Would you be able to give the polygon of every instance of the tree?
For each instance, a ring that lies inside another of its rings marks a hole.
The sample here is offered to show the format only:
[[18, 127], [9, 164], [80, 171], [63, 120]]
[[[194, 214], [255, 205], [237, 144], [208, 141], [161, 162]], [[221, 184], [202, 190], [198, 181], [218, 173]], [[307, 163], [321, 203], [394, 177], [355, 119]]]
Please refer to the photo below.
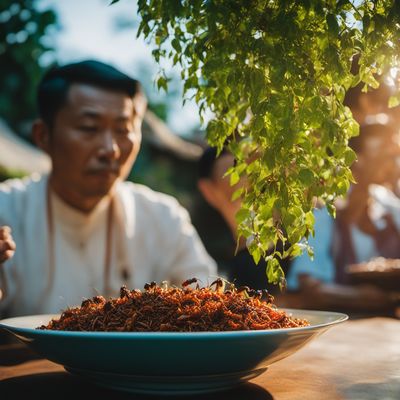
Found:
[[[158, 62], [162, 56], [171, 58], [174, 64], [180, 64], [186, 92], [194, 89], [201, 116], [209, 108], [214, 114], [214, 119], [207, 124], [207, 141], [221, 149], [227, 142], [238, 163], [230, 171], [231, 184], [236, 183], [243, 174], [247, 176], [249, 186], [238, 190], [234, 196], [243, 196], [243, 206], [237, 216], [240, 234], [248, 238], [249, 248], [256, 262], [263, 256], [268, 260], [267, 275], [270, 282], [282, 282], [283, 273], [275, 257], [294, 257], [305, 249], [312, 254], [306, 240], [313, 233], [315, 197], [324, 200], [331, 214], [335, 214], [333, 202], [336, 197], [346, 193], [353, 178], [349, 167], [355, 159], [355, 154], [348, 146], [349, 138], [358, 134], [358, 125], [343, 102], [346, 91], [361, 82], [365, 83], [365, 90], [379, 86], [376, 77], [391, 66], [398, 65], [400, 22], [400, 2], [396, 0], [353, 1], [342, 0], [138, 0], [138, 8], [142, 19], [138, 32], [158, 46], [152, 53]], [[275, 246], [280, 239], [291, 244], [285, 251], [265, 257], [271, 243]], [[357, 74], [351, 71], [355, 54], [359, 57]], [[162, 75], [157, 86], [167, 88], [167, 80]], [[391, 99], [392, 106], [400, 102], [398, 96]]]
[[0, 109], [0, 116], [6, 120], [12, 128], [19, 132], [24, 132], [24, 124], [34, 118], [36, 114], [36, 88], [46, 66], [42, 65], [42, 55], [51, 53], [52, 49], [45, 41], [46, 34], [48, 34], [48, 28], [56, 26], [56, 14], [50, 10], [41, 11], [35, 8], [33, 0], [3, 0], [0, 16]]

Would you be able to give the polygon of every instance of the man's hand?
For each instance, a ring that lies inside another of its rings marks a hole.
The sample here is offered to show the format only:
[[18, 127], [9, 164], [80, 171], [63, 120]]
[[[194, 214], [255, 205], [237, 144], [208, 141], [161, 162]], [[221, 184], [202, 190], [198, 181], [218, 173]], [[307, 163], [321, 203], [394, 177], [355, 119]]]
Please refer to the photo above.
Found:
[[388, 292], [376, 286], [368, 284], [352, 285], [347, 285], [331, 283], [324, 283], [306, 274], [299, 275], [299, 285], [302, 296], [302, 303], [300, 308], [338, 310], [367, 313], [381, 313], [379, 312], [394, 310], [396, 304], [399, 300], [394, 293]]
[[6, 226], [2, 226], [4, 227], [0, 227], [0, 263], [2, 263], [6, 261], [11, 258], [14, 254], [16, 247], [16, 245], [12, 237], [10, 228]]

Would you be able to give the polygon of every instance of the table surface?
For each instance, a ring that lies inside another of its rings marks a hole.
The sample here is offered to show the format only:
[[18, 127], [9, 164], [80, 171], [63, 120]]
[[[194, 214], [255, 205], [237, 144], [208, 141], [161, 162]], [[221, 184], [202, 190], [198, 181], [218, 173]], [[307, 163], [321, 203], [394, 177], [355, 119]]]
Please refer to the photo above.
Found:
[[[400, 321], [393, 318], [376, 317], [348, 321], [332, 328], [309, 343], [295, 354], [270, 366], [265, 373], [249, 382], [228, 391], [213, 394], [178, 397], [200, 400], [226, 399], [265, 400], [271, 399], [282, 400], [315, 399], [400, 400]], [[38, 357], [23, 345], [11, 344], [0, 346], [0, 399], [9, 399], [32, 398], [57, 400], [62, 399], [71, 399], [75, 400], [93, 398], [97, 400], [108, 399], [155, 399], [154, 396], [133, 395], [128, 393], [113, 391], [95, 386], [64, 371], [63, 367]]]

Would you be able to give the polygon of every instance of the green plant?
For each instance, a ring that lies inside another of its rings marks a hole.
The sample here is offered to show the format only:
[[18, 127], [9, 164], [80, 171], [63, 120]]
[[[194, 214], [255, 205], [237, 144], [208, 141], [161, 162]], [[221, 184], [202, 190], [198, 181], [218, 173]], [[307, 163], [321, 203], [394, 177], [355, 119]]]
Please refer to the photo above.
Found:
[[[365, 88], [379, 86], [375, 77], [391, 66], [398, 65], [400, 20], [400, 2], [380, 0], [370, 1], [324, 0], [138, 0], [138, 8], [142, 19], [138, 33], [155, 43], [154, 58], [158, 61], [163, 57], [168, 57], [181, 66], [186, 93], [193, 91], [202, 117], [206, 109], [212, 110], [214, 117], [207, 125], [207, 136], [210, 143], [221, 149], [227, 141], [237, 160], [236, 166], [229, 171], [232, 185], [244, 174], [250, 183], [246, 189], [241, 189], [233, 196], [243, 196], [243, 206], [237, 216], [240, 234], [248, 238], [249, 248], [256, 262], [265, 255], [271, 244], [275, 247], [279, 239], [291, 244], [283, 253], [276, 252], [267, 257], [267, 275], [271, 282], [282, 282], [283, 274], [276, 257], [295, 257], [305, 248], [312, 256], [312, 250], [303, 239], [313, 233], [313, 209], [315, 198], [324, 200], [331, 214], [335, 214], [333, 202], [336, 197], [346, 193], [352, 180], [350, 166], [355, 159], [355, 154], [348, 146], [348, 138], [358, 134], [358, 127], [349, 109], [342, 104], [346, 91], [360, 82], [365, 82]], [[353, 56], [359, 55], [359, 70], [355, 75], [351, 71]], [[167, 77], [163, 75], [157, 80], [159, 88], [167, 89]], [[398, 104], [400, 96], [391, 99], [392, 105]]]
[[0, 10], [0, 95], [0, 117], [4, 118], [13, 129], [18, 132], [24, 132], [24, 125], [29, 124], [36, 115], [36, 90], [38, 82], [47, 66], [43, 65], [43, 57], [54, 60], [53, 49], [49, 29], [58, 27], [56, 15], [52, 10], [43, 10], [36, 7], [33, 0], [2, 0]]

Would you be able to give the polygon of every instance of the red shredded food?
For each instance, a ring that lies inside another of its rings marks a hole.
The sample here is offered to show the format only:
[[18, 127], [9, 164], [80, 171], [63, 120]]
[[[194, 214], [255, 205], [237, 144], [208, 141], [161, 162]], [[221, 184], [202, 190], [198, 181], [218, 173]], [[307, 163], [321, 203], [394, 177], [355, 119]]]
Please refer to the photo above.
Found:
[[246, 287], [236, 288], [232, 283], [229, 290], [224, 290], [224, 282], [219, 278], [209, 286], [192, 288], [188, 285], [196, 283], [198, 279], [194, 278], [183, 282], [182, 288], [158, 286], [155, 282], [145, 285], [145, 290], [128, 290], [124, 285], [120, 291], [120, 297], [107, 300], [100, 295], [83, 301], [80, 307], [70, 308], [64, 311], [59, 319], [52, 319], [49, 323], [38, 328], [44, 330], [83, 331], [103, 331], [148, 332], [170, 331], [179, 332], [256, 330], [299, 327], [309, 325], [308, 321], [291, 317], [273, 305], [273, 297], [266, 291], [255, 291]]

